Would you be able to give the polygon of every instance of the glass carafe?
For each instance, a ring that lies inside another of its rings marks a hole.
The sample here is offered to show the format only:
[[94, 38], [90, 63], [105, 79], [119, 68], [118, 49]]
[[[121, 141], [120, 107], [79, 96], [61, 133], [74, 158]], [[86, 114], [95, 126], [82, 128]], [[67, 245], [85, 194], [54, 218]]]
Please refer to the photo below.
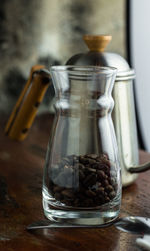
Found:
[[99, 67], [63, 66], [52, 66], [50, 72], [55, 89], [56, 99], [56, 116], [47, 151], [44, 170], [43, 189], [43, 204], [45, 216], [50, 220], [65, 221], [75, 224], [97, 225], [98, 224], [104, 225], [114, 220], [119, 214], [121, 199], [121, 187], [120, 168], [118, 158], [117, 144], [111, 116], [114, 103], [111, 94], [116, 73], [116, 69], [111, 67]]

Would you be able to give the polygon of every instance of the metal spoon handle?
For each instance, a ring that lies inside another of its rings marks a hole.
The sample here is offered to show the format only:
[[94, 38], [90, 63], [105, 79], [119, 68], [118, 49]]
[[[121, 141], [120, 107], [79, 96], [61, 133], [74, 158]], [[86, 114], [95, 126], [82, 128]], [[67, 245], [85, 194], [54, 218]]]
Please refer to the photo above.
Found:
[[[85, 227], [89, 228], [89, 227], [91, 228], [96, 226], [88, 225], [80, 225], [70, 224], [65, 222], [63, 223], [64, 222], [58, 223], [60, 222], [54, 222], [46, 220], [40, 220], [42, 221], [38, 221], [33, 223], [29, 225], [28, 225], [26, 229], [28, 230], [41, 229], [57, 228], [87, 228]], [[97, 226], [95, 227], [99, 227], [101, 226]]]

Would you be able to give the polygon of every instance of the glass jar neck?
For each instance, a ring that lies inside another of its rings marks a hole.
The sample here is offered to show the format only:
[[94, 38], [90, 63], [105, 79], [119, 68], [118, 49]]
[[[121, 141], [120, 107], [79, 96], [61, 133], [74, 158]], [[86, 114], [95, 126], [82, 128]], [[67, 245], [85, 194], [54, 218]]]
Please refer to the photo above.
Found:
[[106, 114], [112, 111], [113, 105], [113, 101], [111, 95], [112, 90], [115, 77], [116, 70], [114, 68], [106, 67], [96, 67], [92, 66], [90, 67], [60, 66], [52, 67], [51, 74], [55, 90], [57, 101], [56, 105], [56, 109], [68, 111], [66, 110], [71, 110], [70, 109], [78, 111], [78, 113], [85, 111], [85, 115], [87, 110], [91, 111], [97, 111], [102, 114]]

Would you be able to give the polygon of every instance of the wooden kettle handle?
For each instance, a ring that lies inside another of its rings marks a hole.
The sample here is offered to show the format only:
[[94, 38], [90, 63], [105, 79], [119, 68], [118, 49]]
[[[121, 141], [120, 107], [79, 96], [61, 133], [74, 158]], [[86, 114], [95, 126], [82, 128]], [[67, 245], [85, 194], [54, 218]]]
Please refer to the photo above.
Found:
[[45, 67], [42, 65], [36, 65], [32, 67], [29, 78], [24, 88], [21, 93], [19, 98], [10, 116], [5, 128], [5, 134], [9, 136], [12, 140], [13, 139], [21, 141], [24, 140], [27, 135], [28, 131], [31, 126], [36, 115], [37, 111], [39, 105], [43, 99], [45, 93], [51, 81], [49, 73], [47, 70], [44, 70]]

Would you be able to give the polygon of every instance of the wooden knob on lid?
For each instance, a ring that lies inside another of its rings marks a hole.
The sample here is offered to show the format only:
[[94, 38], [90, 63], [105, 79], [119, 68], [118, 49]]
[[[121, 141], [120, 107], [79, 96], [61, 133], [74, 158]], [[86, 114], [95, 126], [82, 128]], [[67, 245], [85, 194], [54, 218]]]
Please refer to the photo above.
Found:
[[90, 51], [103, 52], [109, 42], [111, 41], [112, 37], [113, 36], [107, 35], [84, 35], [83, 38], [84, 41], [88, 47]]

